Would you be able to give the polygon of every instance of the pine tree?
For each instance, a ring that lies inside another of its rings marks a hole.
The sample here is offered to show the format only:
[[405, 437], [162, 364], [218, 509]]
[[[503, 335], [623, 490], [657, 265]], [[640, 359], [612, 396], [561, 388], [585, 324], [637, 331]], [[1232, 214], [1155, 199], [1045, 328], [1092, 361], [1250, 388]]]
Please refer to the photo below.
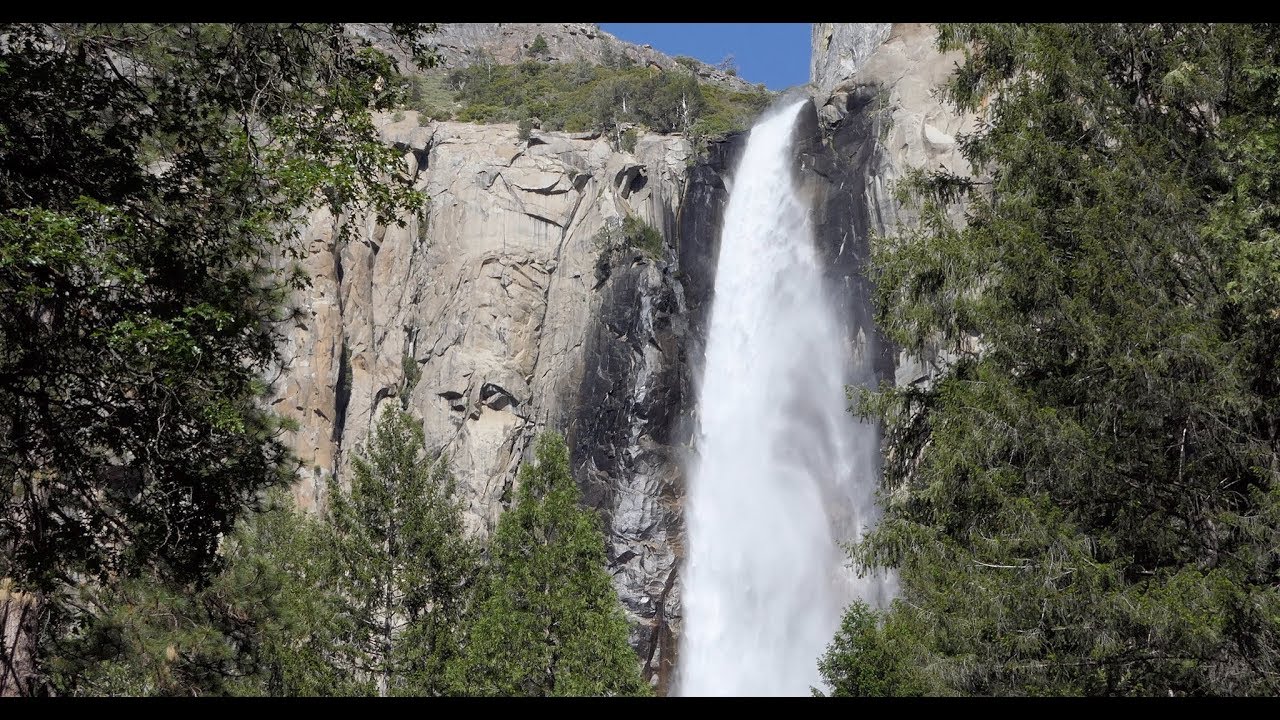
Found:
[[268, 695], [272, 696], [431, 695], [444, 691], [445, 665], [459, 648], [462, 619], [480, 561], [476, 545], [465, 536], [455, 484], [444, 458], [424, 459], [422, 429], [406, 412], [388, 408], [364, 454], [355, 458], [351, 493], [344, 493], [335, 481], [330, 487], [330, 506], [323, 518], [313, 518], [294, 508], [287, 492], [271, 492], [262, 512], [245, 517], [223, 545], [223, 568], [205, 588], [174, 584], [153, 576], [79, 589], [80, 603], [92, 605], [78, 629], [56, 640], [51, 666], [59, 694], [106, 695]]
[[[908, 607], [895, 607], [896, 612], [883, 617], [863, 601], [859, 600], [851, 604], [843, 617], [841, 627], [819, 662], [819, 669], [834, 697], [885, 697], [918, 696], [932, 693], [931, 679], [925, 671], [927, 656], [920, 638], [922, 627]], [[825, 694], [815, 688], [814, 695], [820, 696]]]
[[449, 472], [446, 458], [425, 459], [422, 426], [407, 413], [390, 407], [381, 415], [376, 432], [362, 456], [355, 457], [350, 494], [343, 493], [336, 482], [330, 482], [327, 543], [328, 571], [349, 625], [338, 643], [339, 662], [357, 669], [367, 684], [366, 690], [384, 696], [393, 694], [426, 695], [442, 693], [445, 667], [459, 645], [459, 631], [479, 561], [478, 548], [465, 534], [455, 480]]
[[[861, 412], [884, 420], [888, 446], [883, 481], [885, 517], [855, 553], [863, 567], [898, 567], [903, 597], [876, 626], [911, 627], [912, 642], [926, 647], [930, 677], [948, 692], [982, 694], [1274, 694], [1280, 690], [1280, 335], [1280, 210], [1274, 191], [1280, 176], [1280, 27], [1177, 24], [942, 26], [939, 46], [967, 53], [945, 92], [960, 111], [982, 113], [983, 124], [961, 144], [976, 179], [919, 174], [910, 186], [922, 222], [872, 245], [880, 324], [899, 345], [914, 353], [939, 343], [956, 359], [930, 383], [860, 395]], [[965, 224], [956, 226], [946, 211], [958, 199], [966, 201]], [[858, 675], [857, 657], [845, 656], [833, 676]]]
[[543, 35], [538, 34], [527, 51], [529, 56], [536, 57], [545, 57], [549, 52], [549, 47], [547, 42]]
[[316, 557], [324, 539], [320, 523], [296, 509], [288, 493], [278, 490], [268, 493], [263, 510], [243, 517], [223, 544], [223, 568], [202, 588], [153, 575], [123, 579], [114, 583], [80, 585], [69, 603], [86, 609], [71, 628], [49, 638], [49, 670], [56, 694], [89, 696], [212, 695], [347, 695], [358, 691], [350, 675], [334, 662], [333, 648], [346, 626], [338, 598]]
[[578, 505], [579, 492], [570, 473], [566, 445], [559, 435], [549, 432], [538, 438], [534, 462], [521, 466], [517, 502], [501, 517], [490, 547], [491, 565], [462, 655], [450, 667], [450, 676], [456, 690], [465, 694], [519, 696], [648, 695], [651, 691], [640, 675], [638, 661], [628, 642], [628, 628], [610, 578], [605, 569], [604, 543], [596, 514]]

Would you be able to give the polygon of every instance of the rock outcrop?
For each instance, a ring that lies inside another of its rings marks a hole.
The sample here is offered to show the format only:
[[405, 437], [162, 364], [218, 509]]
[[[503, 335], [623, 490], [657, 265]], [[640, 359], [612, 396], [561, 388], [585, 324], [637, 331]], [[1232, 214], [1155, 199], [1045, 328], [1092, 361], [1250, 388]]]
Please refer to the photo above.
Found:
[[[443, 67], [449, 69], [475, 64], [485, 57], [496, 64], [511, 64], [531, 59], [530, 50], [539, 34], [543, 37], [548, 50], [538, 58], [550, 62], [575, 62], [580, 60], [595, 64], [604, 64], [612, 57], [624, 57], [642, 67], [654, 67], [669, 71], [678, 65], [673, 58], [647, 45], [638, 45], [621, 40], [591, 23], [440, 23], [436, 31], [424, 40], [436, 49]], [[698, 60], [693, 68], [700, 80], [733, 90], [749, 90], [755, 87], [736, 75], [731, 75]], [[352, 23], [348, 26], [353, 33], [370, 39], [404, 60], [404, 56], [387, 43], [385, 30], [380, 25]]]
[[[941, 53], [936, 49], [934, 27], [927, 24], [896, 24], [830, 25], [814, 24], [813, 72], [822, 136], [828, 138], [847, 176], [840, 181], [862, 193], [849, 220], [854, 236], [866, 238], [865, 232], [888, 234], [916, 219], [912, 208], [900, 206], [893, 197], [893, 187], [911, 168], [942, 169], [964, 176], [969, 169], [957, 142], [957, 135], [975, 130], [976, 117], [957, 114], [936, 92], [962, 59], [962, 52]], [[891, 357], [878, 359], [878, 376], [893, 377], [899, 385], [926, 380], [945, 358], [937, 348], [919, 359], [881, 345]], [[869, 48], [868, 43], [879, 36], [883, 40]], [[890, 366], [895, 370], [891, 376], [885, 374]], [[865, 253], [865, 239], [859, 243]]]
[[[423, 421], [428, 445], [447, 453], [466, 499], [469, 530], [485, 536], [512, 498], [517, 468], [537, 431], [550, 428], [566, 433], [585, 502], [600, 510], [606, 522], [609, 559], [632, 623], [634, 644], [657, 682], [663, 656], [658, 647], [668, 619], [680, 615], [671, 591], [678, 563], [680, 451], [672, 429], [683, 402], [680, 357], [684, 333], [682, 289], [675, 273], [674, 236], [690, 149], [679, 136], [641, 135], [632, 154], [590, 135], [536, 134], [521, 142], [514, 125], [419, 124], [413, 112], [402, 120], [378, 118], [384, 140], [404, 152], [406, 168], [430, 202], [402, 227], [363, 222], [348, 240], [340, 240], [332, 217], [322, 210], [313, 216], [304, 235], [312, 287], [295, 301], [305, 311], [289, 334], [275, 408], [300, 424], [292, 442], [307, 466], [294, 494], [305, 508], [321, 503], [325, 477], [342, 473], [369, 433], [383, 403], [401, 403]], [[598, 281], [597, 231], [629, 214], [659, 229], [667, 241], [659, 258], [634, 250], [610, 254], [607, 279]]]
[[825, 96], [840, 82], [852, 76], [868, 57], [880, 47], [890, 35], [893, 23], [812, 23], [812, 43], [810, 69], [810, 81], [816, 88], [819, 94]]

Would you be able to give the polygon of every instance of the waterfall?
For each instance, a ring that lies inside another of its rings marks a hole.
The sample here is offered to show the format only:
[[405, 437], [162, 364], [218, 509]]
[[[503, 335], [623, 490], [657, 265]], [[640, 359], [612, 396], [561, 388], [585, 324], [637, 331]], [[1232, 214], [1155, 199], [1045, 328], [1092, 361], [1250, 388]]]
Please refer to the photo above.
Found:
[[722, 231], [698, 409], [697, 459], [691, 464], [685, 510], [688, 537], [683, 596], [684, 616], [676, 689], [682, 695], [804, 695], [821, 684], [816, 663], [838, 627], [843, 608], [857, 595], [876, 600], [880, 590], [874, 580], [858, 580], [848, 568], [841, 543], [856, 538], [873, 516], [877, 450], [874, 430], [848, 412], [844, 385], [865, 377], [865, 368], [855, 367], [855, 354], [834, 309], [815, 247], [809, 208], [798, 195], [793, 177], [792, 130], [802, 101], [767, 116], [753, 128], [732, 182]]

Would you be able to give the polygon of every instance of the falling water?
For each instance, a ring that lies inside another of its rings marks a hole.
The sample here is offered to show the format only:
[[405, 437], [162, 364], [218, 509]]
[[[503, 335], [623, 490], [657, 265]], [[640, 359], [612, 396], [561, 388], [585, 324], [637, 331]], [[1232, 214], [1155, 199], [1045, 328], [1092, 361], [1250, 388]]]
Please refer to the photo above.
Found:
[[802, 695], [821, 685], [816, 662], [836, 631], [843, 608], [856, 595], [874, 599], [878, 586], [855, 578], [846, 566], [841, 543], [854, 538], [872, 515], [876, 449], [873, 430], [848, 413], [844, 386], [859, 375], [826, 289], [806, 205], [797, 194], [793, 179], [792, 128], [801, 104], [796, 102], [754, 126], [733, 180], [722, 232], [699, 406], [700, 428], [686, 506], [688, 541], [684, 591], [684, 632], [681, 642], [677, 691], [684, 695]]

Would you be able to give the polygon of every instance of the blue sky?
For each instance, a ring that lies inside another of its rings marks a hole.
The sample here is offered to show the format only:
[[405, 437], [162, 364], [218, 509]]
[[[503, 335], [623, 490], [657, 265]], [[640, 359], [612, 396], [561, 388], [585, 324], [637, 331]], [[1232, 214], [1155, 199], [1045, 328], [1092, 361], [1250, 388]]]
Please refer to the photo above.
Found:
[[763, 82], [769, 89], [778, 90], [808, 82], [810, 53], [811, 27], [809, 23], [600, 23], [601, 28], [623, 40], [638, 44], [648, 44], [670, 56], [688, 55], [713, 65], [717, 64], [728, 54], [734, 55], [741, 77], [753, 83]]

